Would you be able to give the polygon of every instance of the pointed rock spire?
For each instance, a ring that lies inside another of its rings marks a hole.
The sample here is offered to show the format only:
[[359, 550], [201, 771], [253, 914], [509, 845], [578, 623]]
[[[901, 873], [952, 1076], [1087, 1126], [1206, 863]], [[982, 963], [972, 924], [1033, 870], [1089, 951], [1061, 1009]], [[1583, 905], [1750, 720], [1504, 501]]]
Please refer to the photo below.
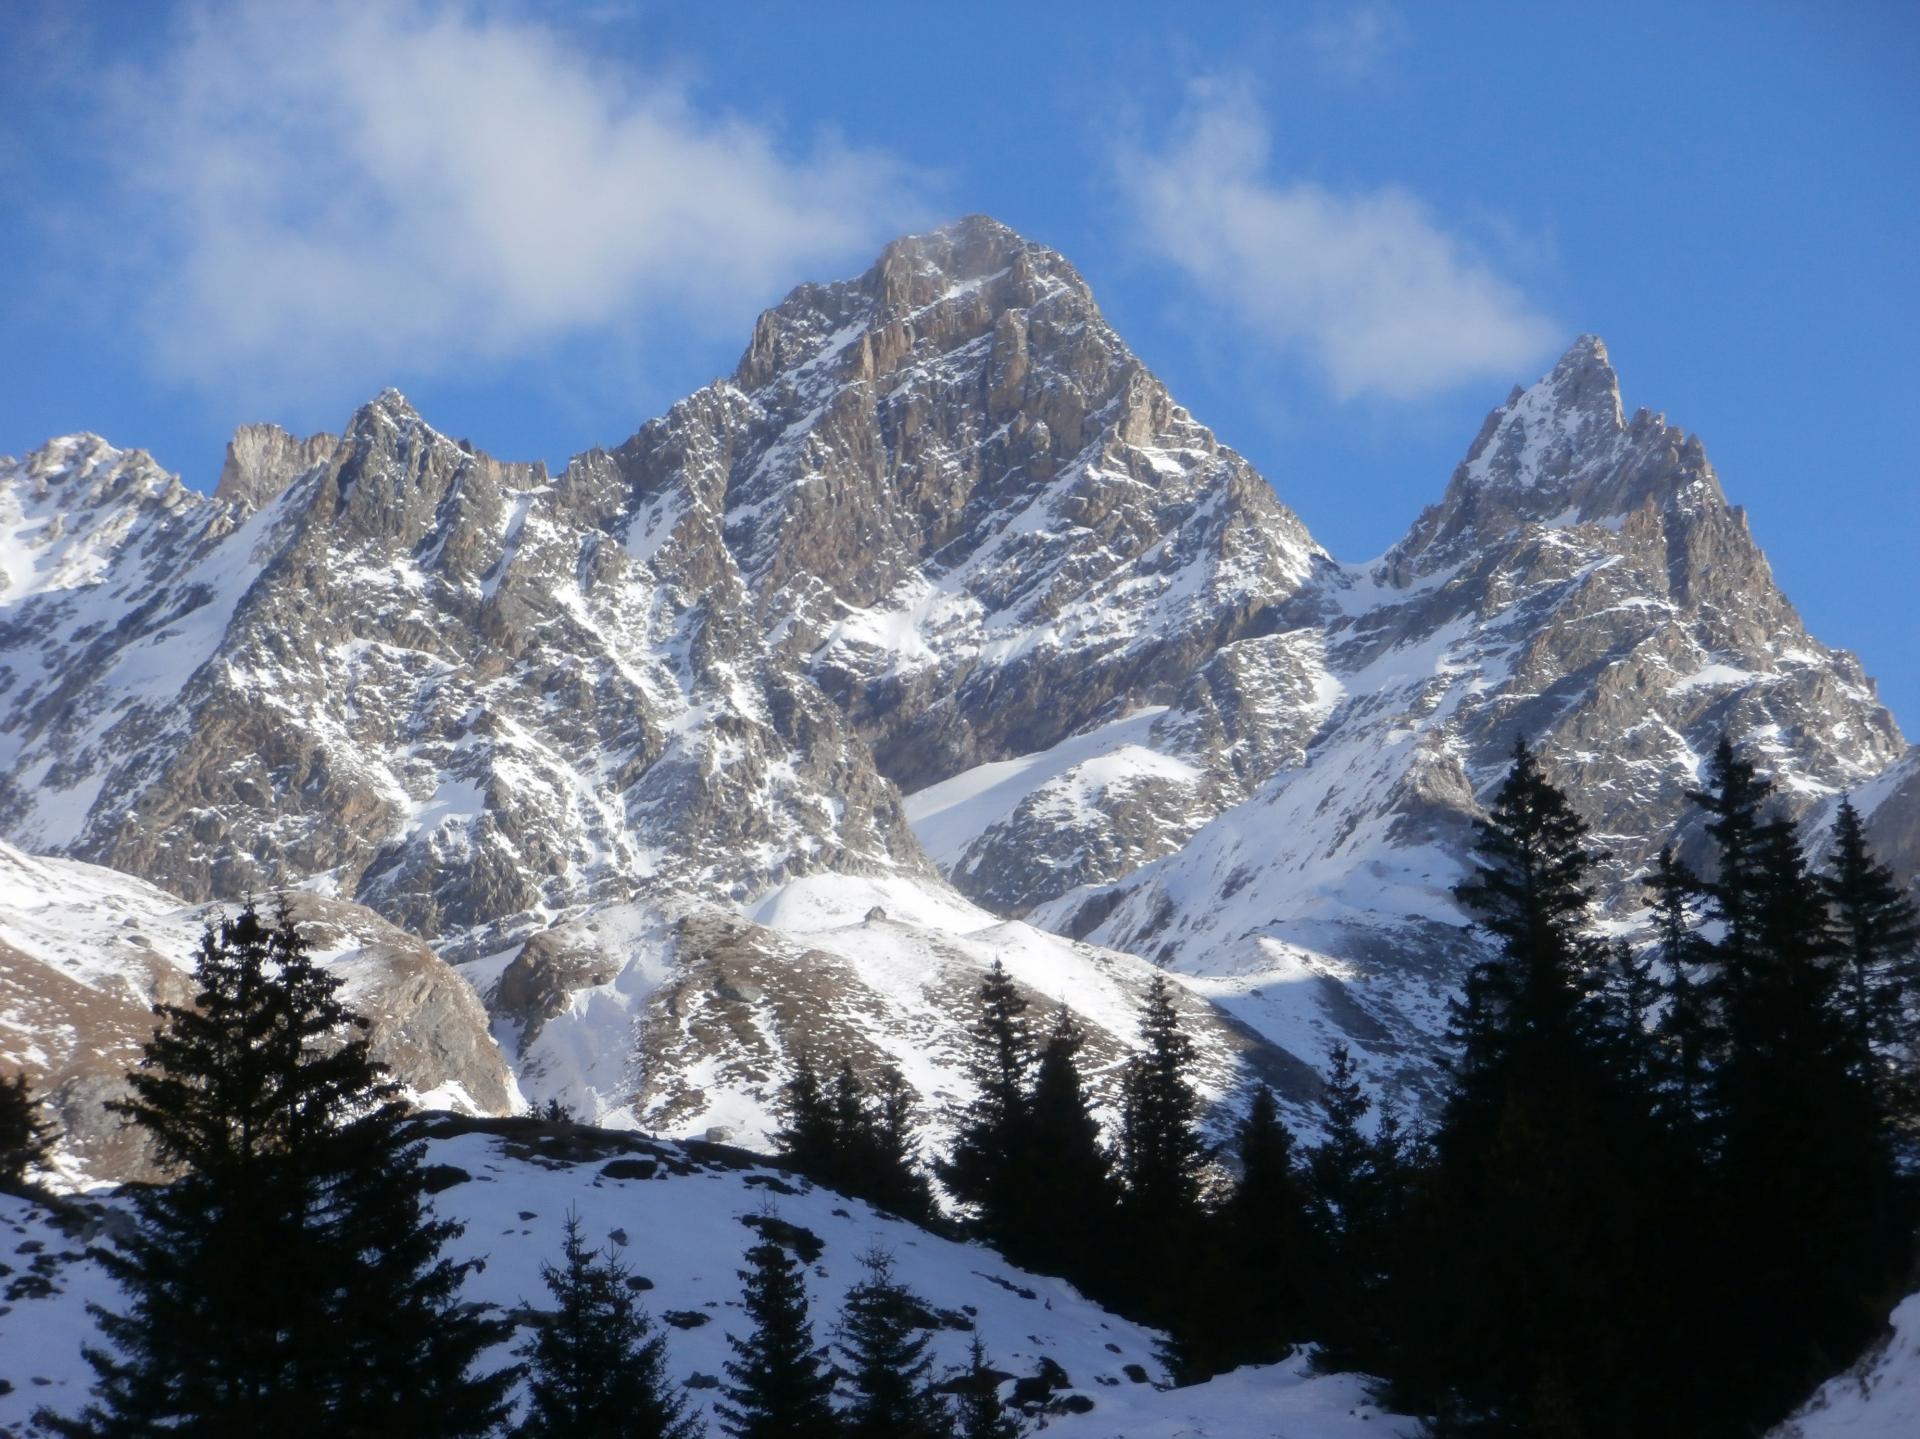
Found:
[[302, 439], [274, 424], [241, 425], [230, 440], [215, 494], [216, 500], [235, 503], [250, 512], [276, 499], [297, 477], [327, 457], [338, 443], [337, 437], [323, 432]]

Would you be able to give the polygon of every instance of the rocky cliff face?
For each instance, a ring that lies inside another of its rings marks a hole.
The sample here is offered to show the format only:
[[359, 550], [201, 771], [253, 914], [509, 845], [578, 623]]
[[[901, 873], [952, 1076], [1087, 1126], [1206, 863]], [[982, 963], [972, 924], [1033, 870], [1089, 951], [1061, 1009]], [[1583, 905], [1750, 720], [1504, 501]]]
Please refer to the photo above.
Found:
[[[716, 522], [691, 508], [657, 532], [634, 514], [634, 491], [615, 458], [590, 454], [551, 479], [541, 468], [498, 464], [437, 434], [391, 392], [358, 413], [339, 442], [236, 439], [225, 496], [207, 500], [95, 441], [59, 442], [6, 475], [27, 502], [13, 544], [35, 567], [0, 625], [0, 673], [7, 685], [0, 815], [22, 843], [96, 860], [198, 899], [297, 882], [361, 901], [459, 955], [497, 948], [569, 907], [661, 884], [738, 897], [814, 867], [923, 867], [898, 804], [835, 707], [801, 676], [773, 661]], [[81, 500], [101, 511], [84, 554], [63, 555], [58, 525]], [[290, 466], [323, 449], [326, 457], [289, 480]]]
[[1286, 666], [1290, 602], [1331, 563], [1265, 481], [1179, 407], [1104, 322], [1085, 284], [1062, 257], [978, 216], [934, 234], [898, 241], [857, 281], [802, 288], [762, 317], [737, 371], [645, 429], [617, 454], [658, 513], [689, 504], [717, 516], [770, 644], [832, 698], [870, 746], [879, 771], [905, 791], [922, 790], [977, 766], [1019, 759], [1150, 709], [1159, 717], [1142, 774], [1071, 765], [1025, 802], [1020, 821], [939, 856], [963, 891], [1013, 913], [1080, 883], [1114, 877], [1172, 848], [1280, 763], [1299, 757], [1302, 736], [1255, 718], [1253, 707], [1301, 678]]
[[1111, 886], [1056, 901], [1040, 921], [1186, 969], [1251, 1023], [1312, 1049], [1302, 1030], [1346, 1038], [1417, 1090], [1470, 939], [1449, 894], [1462, 871], [1478, 805], [1500, 781], [1516, 738], [1534, 743], [1611, 854], [1602, 901], [1624, 923], [1643, 903], [1637, 879], [1670, 836], [1697, 848], [1700, 826], [1686, 798], [1723, 733], [1749, 748], [1773, 775], [1788, 813], [1804, 817], [1895, 763], [1905, 745], [1854, 658], [1814, 641], [1777, 588], [1739, 510], [1728, 505], [1700, 443], [1644, 410], [1627, 419], [1603, 345], [1587, 336], [1546, 377], [1493, 412], [1438, 503], [1379, 561], [1328, 577], [1320, 653], [1327, 684], [1340, 694], [1299, 765], [1275, 773], [1255, 795], [1170, 856]]
[[463, 966], [526, 1090], [682, 1132], [760, 1133], [791, 1056], [810, 1045], [901, 1066], [936, 1115], [966, 1096], [953, 1039], [986, 962], [1021, 963], [1034, 993], [1076, 1006], [1118, 1057], [1146, 961], [1174, 967], [1196, 995], [1217, 1093], [1258, 1071], [1301, 1098], [1332, 1039], [1356, 1044], [1380, 1080], [1416, 1093], [1472, 939], [1450, 899], [1475, 817], [1517, 736], [1533, 739], [1614, 854], [1605, 902], [1630, 926], [1639, 868], [1686, 814], [1685, 793], [1723, 732], [1761, 755], [1792, 811], [1815, 817], [1841, 789], [1859, 790], [1890, 853], [1915, 859], [1904, 743], [1854, 659], [1807, 636], [1695, 439], [1643, 410], [1628, 417], [1603, 346], [1590, 337], [1491, 415], [1440, 499], [1377, 563], [1335, 564], [1258, 474], [1182, 409], [1117, 338], [1067, 260], [979, 217], [896, 243], [860, 278], [801, 288], [763, 316], [738, 367], [614, 449], [579, 456], [562, 471], [498, 462], [440, 434], [389, 391], [334, 436], [241, 430], [211, 498], [93, 437], [70, 437], [0, 469], [0, 829], [18, 844], [114, 867], [197, 901], [284, 885], [373, 910]]

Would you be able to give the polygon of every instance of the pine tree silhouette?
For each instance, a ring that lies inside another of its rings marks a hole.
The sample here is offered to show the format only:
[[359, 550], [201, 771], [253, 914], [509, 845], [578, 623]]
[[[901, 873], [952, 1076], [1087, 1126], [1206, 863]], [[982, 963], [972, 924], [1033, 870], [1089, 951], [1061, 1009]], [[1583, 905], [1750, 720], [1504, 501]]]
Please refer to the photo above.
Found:
[[364, 1022], [339, 1003], [336, 979], [318, 968], [285, 908], [269, 927], [251, 905], [204, 933], [194, 972], [199, 990], [192, 1007], [166, 1006], [121, 1110], [150, 1133], [159, 1159], [181, 1171], [175, 1182], [135, 1193], [136, 1232], [121, 1248], [100, 1251], [100, 1262], [127, 1296], [124, 1310], [92, 1309], [107, 1344], [86, 1353], [96, 1372], [95, 1403], [77, 1420], [40, 1416], [57, 1434], [119, 1436], [178, 1430], [209, 1435], [327, 1432], [348, 1436], [406, 1433], [453, 1439], [497, 1430], [512, 1372], [472, 1376], [474, 1361], [506, 1331], [457, 1302], [466, 1269], [439, 1254], [459, 1226], [427, 1216], [419, 1166], [420, 1151], [394, 1087], [368, 1053]]
[[1887, 866], [1876, 860], [1869, 849], [1860, 815], [1844, 796], [1833, 824], [1831, 857], [1821, 882], [1833, 918], [1832, 939], [1842, 966], [1842, 1001], [1852, 1032], [1858, 1074], [1876, 1090], [1888, 1115], [1912, 1111], [1911, 1086], [1901, 1082], [1917, 1056], [1905, 1051], [1906, 1021], [1913, 1000], [1920, 995], [1920, 913]]
[[694, 1439], [704, 1431], [699, 1421], [686, 1415], [684, 1401], [666, 1373], [666, 1343], [632, 1295], [629, 1269], [610, 1253], [596, 1254], [586, 1247], [577, 1215], [570, 1212], [565, 1223], [562, 1266], [542, 1264], [542, 1279], [558, 1307], [544, 1317], [521, 1355], [529, 1361], [529, 1408], [515, 1433], [522, 1439]]
[[724, 1365], [728, 1380], [722, 1387], [723, 1401], [714, 1407], [724, 1431], [738, 1439], [833, 1439], [840, 1431], [830, 1400], [834, 1381], [825, 1368], [823, 1351], [814, 1343], [804, 1277], [794, 1259], [779, 1245], [766, 1240], [746, 1250], [747, 1268], [739, 1272], [744, 1286], [744, 1309], [754, 1328], [746, 1337], [726, 1336], [735, 1357]]
[[1665, 1004], [1656, 1026], [1656, 1056], [1653, 1083], [1655, 1108], [1669, 1128], [1698, 1143], [1693, 1129], [1707, 1121], [1708, 1071], [1721, 1052], [1723, 1041], [1710, 989], [1703, 982], [1703, 969], [1712, 961], [1709, 947], [1699, 933], [1694, 904], [1707, 893], [1703, 882], [1675, 856], [1671, 845], [1664, 847], [1648, 882], [1656, 947], [1665, 970], [1662, 987]]
[[1031, 1040], [1026, 1021], [1027, 1004], [996, 958], [980, 990], [980, 1013], [974, 1024], [970, 1072], [979, 1092], [957, 1122], [951, 1155], [936, 1167], [951, 1194], [971, 1213], [975, 1229], [989, 1241], [1003, 1245], [1014, 1229], [1014, 1213], [1024, 1202], [1022, 1191], [1029, 1124], [1027, 1088], [1033, 1061]]
[[[1587, 826], [1523, 742], [1477, 833], [1474, 873], [1454, 891], [1494, 946], [1470, 971], [1451, 1029], [1454, 1083], [1434, 1139], [1436, 1228], [1423, 1247], [1426, 1290], [1413, 1312], [1452, 1318], [1396, 1337], [1444, 1392], [1427, 1406], [1479, 1419], [1480, 1432], [1555, 1435], [1652, 1432], [1659, 1409], [1653, 1356], [1637, 1323], [1652, 1283], [1656, 1207], [1664, 1186], [1660, 1133], [1622, 1056], [1641, 1050], [1646, 1036], [1623, 1031], [1630, 1006], [1607, 1002], [1604, 977], [1618, 958], [1592, 928], [1590, 875], [1600, 856], [1589, 843]], [[1362, 1254], [1362, 1276], [1381, 1268], [1378, 1256]]]
[[1029, 1143], [1024, 1171], [1024, 1202], [1016, 1209], [1005, 1246], [1008, 1256], [1029, 1269], [1066, 1276], [1093, 1293], [1111, 1288], [1111, 1246], [1115, 1239], [1117, 1197], [1109, 1160], [1080, 1074], [1077, 1057], [1085, 1039], [1070, 1011], [1062, 1004], [1042, 1046], [1029, 1099]]
[[1210, 1301], [1194, 1307], [1188, 1319], [1183, 1369], [1197, 1374], [1217, 1372], [1247, 1363], [1277, 1361], [1310, 1333], [1306, 1318], [1308, 1292], [1319, 1288], [1310, 1271], [1316, 1256], [1303, 1181], [1294, 1151], [1294, 1137], [1281, 1118], [1272, 1090], [1258, 1085], [1238, 1134], [1239, 1177], [1211, 1228], [1210, 1265], [1202, 1287]]
[[1142, 1232], [1184, 1226], [1198, 1215], [1201, 1177], [1209, 1151], [1197, 1130], [1199, 1102], [1190, 1080], [1195, 1054], [1193, 1042], [1181, 1026], [1170, 983], [1163, 974], [1154, 974], [1143, 1001], [1141, 1025], [1143, 1048], [1128, 1064], [1122, 1084], [1121, 1121], [1116, 1157], [1127, 1212]]
[[1835, 1360], [1856, 1353], [1880, 1324], [1908, 1246], [1892, 1143], [1848, 991], [1843, 936], [1836, 931], [1826, 889], [1811, 871], [1792, 823], [1769, 813], [1773, 788], [1724, 741], [1709, 768], [1709, 788], [1695, 798], [1711, 817], [1718, 867], [1706, 889], [1723, 936], [1709, 948], [1710, 989], [1721, 1028], [1721, 1052], [1710, 1078], [1716, 1165], [1712, 1243], [1719, 1294], [1728, 1317], [1706, 1358], [1745, 1405], [1743, 1417], [1759, 1428], [1776, 1421]]
[[955, 1384], [955, 1439], [1019, 1439], [1026, 1429], [1018, 1415], [1008, 1411], [998, 1397], [999, 1376], [990, 1368], [982, 1339], [976, 1333], [970, 1343], [968, 1364]]
[[18, 1192], [25, 1186], [29, 1172], [45, 1164], [51, 1153], [55, 1129], [52, 1123], [43, 1117], [41, 1104], [22, 1072], [0, 1082], [0, 1192]]
[[950, 1416], [944, 1403], [929, 1385], [932, 1362], [920, 1302], [895, 1276], [890, 1255], [876, 1248], [862, 1257], [865, 1277], [848, 1292], [838, 1331], [839, 1349], [848, 1366], [847, 1379], [850, 1400], [840, 1419], [847, 1439], [942, 1439], [950, 1433]]
[[802, 1055], [783, 1093], [785, 1124], [774, 1140], [786, 1162], [823, 1185], [901, 1216], [926, 1222], [937, 1212], [930, 1183], [920, 1167], [911, 1093], [896, 1070], [884, 1068], [871, 1094], [848, 1059], [841, 1062], [830, 1085], [823, 1086], [810, 1060]]

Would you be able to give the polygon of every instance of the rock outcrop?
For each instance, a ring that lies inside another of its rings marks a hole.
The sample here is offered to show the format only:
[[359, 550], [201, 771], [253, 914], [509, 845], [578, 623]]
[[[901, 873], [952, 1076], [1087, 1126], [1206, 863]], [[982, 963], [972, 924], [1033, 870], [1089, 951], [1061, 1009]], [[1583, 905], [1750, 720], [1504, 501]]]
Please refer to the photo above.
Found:
[[[1630, 930], [1646, 859], [1671, 835], [1699, 844], [1685, 795], [1722, 734], [1759, 756], [1791, 813], [1816, 824], [1842, 791], [1857, 792], [1883, 848], [1910, 871], [1920, 855], [1913, 760], [1855, 658], [1809, 637], [1695, 438], [1645, 410], [1628, 416], [1603, 345], [1590, 336], [1492, 413], [1437, 503], [1375, 564], [1338, 565], [1248, 464], [1187, 413], [1117, 337], [1066, 259], [978, 216], [892, 245], [863, 276], [801, 287], [761, 317], [738, 367], [618, 445], [548, 469], [500, 462], [436, 431], [393, 391], [360, 409], [338, 437], [242, 429], [213, 496], [192, 492], [140, 453], [70, 436], [0, 470], [0, 833], [26, 848], [109, 866], [196, 902], [293, 886], [315, 914], [372, 912], [432, 947], [395, 937], [368, 1003], [468, 1039], [475, 1027], [432, 965], [451, 960], [487, 1003], [525, 1089], [636, 1123], [759, 1134], [790, 1057], [806, 1046], [899, 1064], [935, 1116], [965, 1096], [953, 1040], [991, 956], [1029, 955], [1035, 992], [1073, 1005], [1122, 1052], [1143, 962], [1170, 966], [1195, 994], [1220, 1096], [1257, 1071], [1303, 1099], [1330, 1042], [1353, 1044], [1380, 1083], [1423, 1096], [1446, 1004], [1477, 944], [1451, 899], [1479, 811], [1518, 736], [1534, 741], [1611, 852], [1603, 903]], [[465, 1038], [429, 1041], [406, 1062], [454, 1073], [482, 1058]]]

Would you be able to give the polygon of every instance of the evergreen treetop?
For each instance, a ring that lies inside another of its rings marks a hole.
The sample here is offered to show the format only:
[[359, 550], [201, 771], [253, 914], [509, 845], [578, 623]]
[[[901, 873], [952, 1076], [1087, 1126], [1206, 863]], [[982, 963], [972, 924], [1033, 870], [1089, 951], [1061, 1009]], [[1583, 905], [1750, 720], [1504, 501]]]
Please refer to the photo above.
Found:
[[1197, 1130], [1199, 1101], [1190, 1079], [1195, 1055], [1194, 1043], [1181, 1025], [1171, 985], [1163, 973], [1153, 975], [1142, 1004], [1142, 1050], [1129, 1061], [1122, 1084], [1121, 1122], [1116, 1163], [1127, 1205], [1137, 1217], [1170, 1223], [1192, 1217], [1199, 1207], [1202, 1174], [1210, 1151]]
[[123, 1310], [92, 1309], [107, 1344], [86, 1354], [97, 1374], [94, 1404], [77, 1420], [42, 1416], [46, 1426], [67, 1435], [128, 1436], [179, 1431], [210, 1435], [327, 1431], [347, 1435], [405, 1432], [431, 1439], [493, 1434], [504, 1415], [512, 1371], [474, 1376], [473, 1364], [505, 1329], [458, 1302], [465, 1266], [439, 1253], [460, 1227], [432, 1219], [425, 1207], [419, 1144], [383, 1070], [368, 1054], [365, 1023], [340, 1004], [336, 978], [317, 967], [285, 906], [271, 926], [250, 906], [206, 931], [197, 957], [195, 1005], [158, 1007], [161, 1020], [121, 1109], [153, 1136], [157, 1153], [182, 1172], [173, 1183], [134, 1192], [135, 1233], [100, 1259], [126, 1295]]
[[895, 1276], [891, 1256], [877, 1248], [862, 1256], [865, 1277], [848, 1292], [838, 1329], [839, 1350], [847, 1363], [849, 1403], [840, 1420], [848, 1439], [942, 1439], [951, 1431], [947, 1406], [928, 1384], [933, 1362], [928, 1350], [931, 1340], [922, 1323], [923, 1305]]
[[1886, 865], [1874, 858], [1866, 840], [1864, 824], [1849, 798], [1843, 797], [1833, 822], [1831, 854], [1820, 884], [1832, 912], [1834, 948], [1843, 964], [1843, 1002], [1857, 1053], [1877, 1079], [1884, 1071], [1884, 1061], [1898, 1057], [1909, 1010], [1920, 989], [1920, 912]]
[[542, 1317], [530, 1342], [520, 1351], [529, 1362], [529, 1410], [515, 1432], [519, 1439], [696, 1439], [704, 1427], [685, 1413], [684, 1401], [666, 1373], [666, 1341], [654, 1328], [629, 1285], [630, 1270], [610, 1252], [596, 1254], [586, 1246], [577, 1214], [570, 1212], [566, 1217], [561, 1266], [543, 1263], [540, 1274], [557, 1307]]
[[970, 1342], [968, 1363], [955, 1388], [954, 1439], [1019, 1439], [1026, 1429], [1018, 1415], [1008, 1411], [998, 1397], [999, 1376], [990, 1367], [983, 1342], [976, 1332]]
[[30, 1172], [43, 1166], [51, 1155], [55, 1130], [53, 1124], [43, 1117], [40, 1101], [32, 1092], [24, 1071], [0, 1081], [0, 1192], [16, 1192], [25, 1185]]
[[764, 1240], [745, 1251], [747, 1267], [738, 1273], [743, 1283], [743, 1307], [753, 1327], [746, 1337], [726, 1336], [734, 1358], [726, 1362], [721, 1402], [714, 1407], [723, 1429], [737, 1439], [836, 1439], [839, 1424], [830, 1402], [834, 1382], [825, 1365], [823, 1352], [814, 1342], [804, 1276], [795, 1260], [779, 1244]]

